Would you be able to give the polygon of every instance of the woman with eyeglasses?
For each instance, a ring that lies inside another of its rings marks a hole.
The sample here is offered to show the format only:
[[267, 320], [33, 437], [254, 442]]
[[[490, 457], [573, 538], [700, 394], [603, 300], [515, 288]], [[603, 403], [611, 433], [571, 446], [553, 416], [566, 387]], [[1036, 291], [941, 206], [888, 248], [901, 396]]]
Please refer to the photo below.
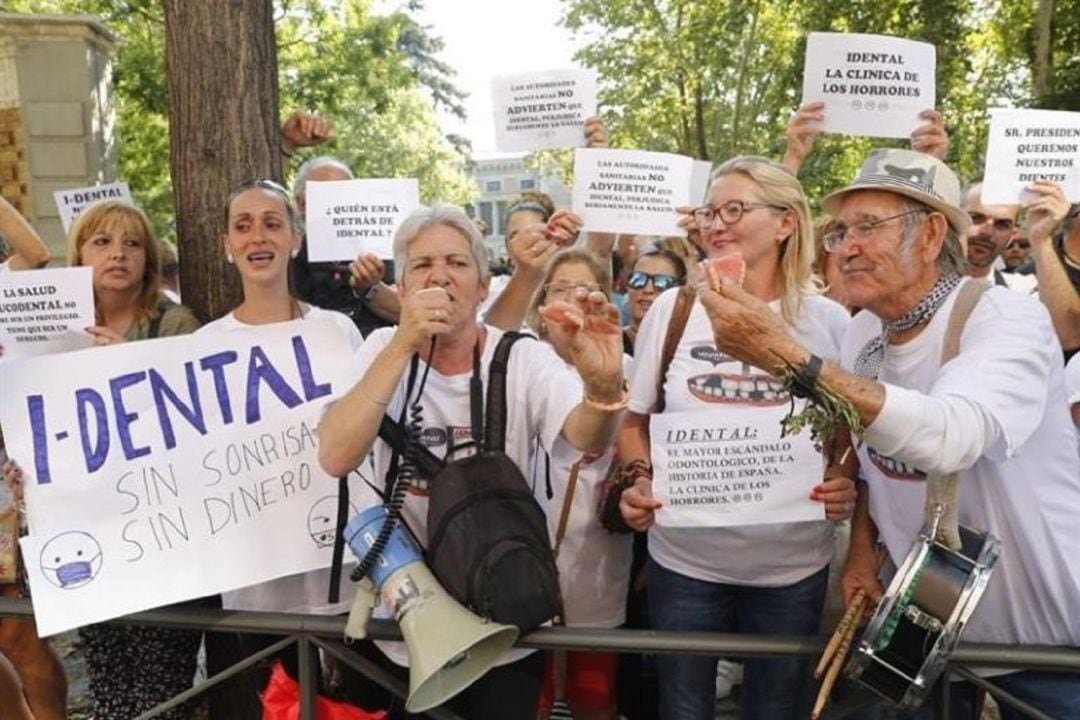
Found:
[[[582, 454], [565, 442], [558, 441], [540, 462], [539, 476], [548, 476], [537, 485], [550, 483], [547, 500], [538, 492], [548, 518], [549, 533], [557, 548], [557, 563], [566, 626], [613, 629], [625, 624], [625, 599], [630, 576], [631, 536], [608, 533], [600, 524], [596, 513], [598, 493], [612, 461], [612, 452]], [[615, 684], [618, 656], [614, 653], [576, 651], [563, 654], [556, 663], [549, 654], [544, 691], [541, 696], [540, 718], [548, 717], [556, 700], [567, 700], [576, 720], [610, 720], [616, 717]], [[535, 294], [526, 316], [526, 324], [553, 348], [562, 361], [572, 368], [571, 337], [563, 326], [545, 321], [540, 311], [552, 302], [571, 301], [579, 289], [590, 293], [600, 291], [610, 300], [611, 282], [609, 273], [590, 252], [568, 248], [557, 253], [548, 264], [539, 290]]]
[[[271, 323], [325, 319], [332, 321], [349, 340], [353, 352], [357, 351], [364, 340], [355, 324], [344, 314], [300, 302], [293, 293], [289, 281], [290, 264], [299, 254], [302, 239], [297, 212], [286, 189], [270, 180], [255, 180], [241, 185], [229, 196], [224, 211], [225, 232], [221, 239], [227, 262], [235, 268], [243, 288], [243, 301], [233, 311], [203, 327], [201, 333], [257, 332], [259, 327]], [[335, 615], [348, 612], [355, 590], [354, 583], [342, 583], [340, 603], [327, 603], [330, 569], [324, 569], [285, 577], [222, 594], [222, 607], [227, 610]], [[240, 688], [237, 699], [254, 718], [259, 714], [259, 697], [269, 677], [269, 668], [264, 668]], [[273, 636], [245, 635], [239, 638], [243, 655], [249, 655], [276, 641]], [[288, 672], [296, 678], [299, 663], [294, 649], [278, 654]]]
[[[107, 200], [96, 203], [82, 210], [68, 235], [67, 260], [69, 266], [91, 266], [96, 324], [86, 329], [98, 346], [192, 333], [199, 323], [189, 309], [166, 299], [160, 291], [161, 263], [158, 245], [144, 211], [124, 201]], [[139, 625], [96, 624], [81, 628], [78, 632], [89, 681], [89, 692], [94, 718], [134, 717], [192, 687], [201, 632]], [[21, 491], [22, 472], [12, 460], [4, 466], [5, 479]], [[175, 720], [188, 717], [188, 707], [163, 712], [159, 717]], [[37, 718], [57, 717], [46, 704], [39, 709], [30, 697]], [[57, 672], [63, 673], [56, 660]]]
[[[836, 521], [849, 517], [854, 509], [853, 462], [843, 469], [822, 464], [825, 480], [806, 491], [810, 499], [824, 503], [821, 521], [686, 528], [653, 525], [660, 502], [653, 497], [649, 419], [652, 412], [700, 414], [702, 422], [722, 422], [729, 409], [772, 411], [790, 400], [787, 391], [770, 374], [718, 353], [708, 316], [693, 294], [672, 290], [656, 299], [638, 331], [630, 404], [618, 442], [621, 476], [633, 485], [622, 494], [620, 508], [627, 523], [638, 532], [648, 530], [649, 609], [654, 630], [680, 632], [707, 631], [811, 636], [817, 633], [825, 595]], [[692, 211], [702, 250], [710, 260], [739, 252], [746, 263], [744, 289], [766, 301], [817, 354], [835, 359], [848, 318], [844, 308], [821, 296], [811, 270], [814, 248], [808, 207], [800, 183], [788, 169], [764, 158], [738, 157], [718, 167], [704, 206]], [[809, 711], [810, 672], [805, 660], [752, 658], [745, 661], [742, 701], [743, 717], [776, 720], [805, 717]], [[662, 718], [684, 720], [714, 718], [717, 656], [664, 654], [657, 657]], [[689, 309], [669, 366], [662, 369], [663, 351], [677, 306]], [[723, 442], [704, 442], [702, 451], [724, 453]]]

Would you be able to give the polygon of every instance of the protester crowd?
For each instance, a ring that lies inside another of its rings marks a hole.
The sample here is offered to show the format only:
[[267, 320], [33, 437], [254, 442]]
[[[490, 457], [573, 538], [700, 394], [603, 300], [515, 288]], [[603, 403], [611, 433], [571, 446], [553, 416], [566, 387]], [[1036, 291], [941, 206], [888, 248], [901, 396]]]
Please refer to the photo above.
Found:
[[[268, 180], [243, 184], [222, 200], [221, 252], [244, 290], [241, 304], [204, 327], [178, 300], [176, 255], [155, 238], [144, 212], [125, 201], [102, 201], [81, 212], [68, 237], [67, 264], [91, 266], [97, 323], [86, 330], [100, 346], [185, 334], [257, 333], [264, 324], [330, 319], [349, 340], [357, 382], [327, 407], [319, 427], [320, 463], [335, 478], [367, 465], [380, 480], [396, 467], [395, 450], [379, 434], [380, 422], [418, 408], [427, 427], [472, 429], [471, 380], [486, 384], [500, 338], [524, 329], [506, 364], [506, 451], [546, 514], [566, 626], [813, 636], [821, 632], [832, 564], [845, 605], [861, 592], [878, 601], [922, 526], [927, 475], [957, 475], [960, 522], [1001, 539], [1001, 558], [965, 640], [1080, 647], [1080, 537], [1071, 526], [1080, 504], [1080, 212], [1055, 183], [1033, 182], [1025, 205], [985, 205], [979, 181], [965, 186], [947, 164], [949, 139], [939, 113], [927, 109], [907, 148], [873, 151], [850, 184], [822, 198], [807, 198], [796, 174], [819, 135], [824, 105], [809, 103], [792, 116], [784, 158], [738, 157], [716, 164], [702, 206], [681, 208], [685, 237], [641, 237], [582, 232], [582, 219], [539, 193], [526, 193], [505, 211], [511, 275], [492, 277], [480, 227], [459, 208], [441, 204], [413, 212], [395, 232], [392, 262], [364, 253], [350, 264], [308, 263], [303, 214], [310, 184], [354, 177], [345, 162], [316, 156], [296, 168], [292, 192]], [[821, 481], [807, 492], [822, 508], [819, 521], [690, 528], [656, 525], [650, 421], [674, 413], [763, 412], [790, 397], [786, 379], [811, 392], [822, 383], [850, 404], [862, 428], [858, 436], [841, 427], [822, 448]], [[718, 682], [740, 663], [744, 718], [807, 718], [816, 687], [806, 660], [670, 654], [621, 657], [611, 653], [514, 651], [449, 705], [465, 718], [563, 717], [701, 719], [714, 717]], [[132, 718], [191, 687], [201, 635], [193, 631], [105, 624], [80, 629], [95, 718]], [[0, 708], [3, 718], [66, 718], [66, 682], [58, 659], [28, 619], [0, 618]], [[189, 602], [194, 606], [335, 615], [347, 612], [356, 588], [327, 603], [328, 569]], [[1080, 675], [1033, 670], [998, 673], [993, 681], [1054, 718], [1080, 718]], [[44, 267], [50, 254], [14, 208], [0, 198], [1, 274]], [[266, 668], [225, 684], [210, 700], [211, 718], [259, 718]], [[327, 659], [324, 687], [356, 705], [405, 717], [400, 701]], [[271, 644], [272, 638], [205, 633], [210, 671]], [[965, 287], [981, 286], [954, 359], [941, 361], [950, 315]], [[402, 517], [421, 542], [427, 537], [427, 477], [407, 488]], [[286, 124], [288, 147], [316, 145], [330, 134], [320, 121], [305, 115]], [[979, 717], [974, 685], [954, 683], [953, 717]], [[744, 279], [716, 281], [709, 263], [736, 254], [746, 262]], [[401, 648], [380, 651], [365, 641], [359, 651], [403, 677]], [[441, 459], [476, 450], [446, 433], [426, 448]], [[23, 457], [5, 461], [6, 492], [20, 494]], [[583, 130], [587, 146], [608, 146], [604, 123], [593, 117]], [[294, 651], [275, 654], [293, 677], [299, 670]], [[23, 583], [4, 585], [5, 597], [30, 592]], [[189, 705], [160, 717], [190, 718]]]

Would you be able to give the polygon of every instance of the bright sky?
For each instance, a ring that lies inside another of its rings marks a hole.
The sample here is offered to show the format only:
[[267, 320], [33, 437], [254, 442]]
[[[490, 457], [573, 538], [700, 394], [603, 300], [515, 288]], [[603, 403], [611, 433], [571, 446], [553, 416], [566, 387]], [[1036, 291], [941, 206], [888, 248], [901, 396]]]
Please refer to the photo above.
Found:
[[[562, 12], [560, 0], [427, 0], [425, 10], [414, 17], [423, 25], [428, 26], [431, 33], [444, 41], [444, 49], [439, 57], [457, 71], [456, 85], [469, 94], [465, 104], [469, 118], [464, 125], [456, 118], [444, 116], [441, 120], [444, 132], [463, 135], [471, 140], [474, 157], [494, 155], [494, 127], [491, 105], [491, 77], [497, 75], [573, 66], [572, 56], [574, 51], [569, 32], [556, 24]], [[402, 4], [393, 0], [382, 0], [374, 5], [375, 12], [391, 11]]]

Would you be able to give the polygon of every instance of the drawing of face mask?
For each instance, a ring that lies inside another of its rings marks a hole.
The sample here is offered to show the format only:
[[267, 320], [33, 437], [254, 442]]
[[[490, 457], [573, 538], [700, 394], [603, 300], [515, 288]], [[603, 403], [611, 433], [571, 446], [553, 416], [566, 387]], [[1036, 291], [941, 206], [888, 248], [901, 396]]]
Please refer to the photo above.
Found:
[[88, 584], [98, 575], [102, 566], [102, 550], [97, 541], [89, 534], [81, 531], [70, 531], [58, 535], [45, 544], [41, 552], [40, 560], [41, 571], [49, 582], [62, 589], [73, 589]]

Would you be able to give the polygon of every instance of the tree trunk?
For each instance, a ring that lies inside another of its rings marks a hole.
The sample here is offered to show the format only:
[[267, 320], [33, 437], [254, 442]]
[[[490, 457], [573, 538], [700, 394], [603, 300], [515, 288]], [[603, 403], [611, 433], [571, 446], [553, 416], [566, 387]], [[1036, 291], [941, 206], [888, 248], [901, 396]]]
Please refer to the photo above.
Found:
[[256, 178], [281, 179], [281, 166], [276, 47], [271, 0], [164, 0], [167, 73], [170, 115], [170, 159], [182, 271], [182, 292], [185, 304], [204, 322], [222, 315], [240, 303], [243, 294], [235, 270], [227, 266], [220, 237], [224, 230], [223, 210], [230, 191], [243, 182]]
[[1034, 78], [1033, 87], [1036, 99], [1041, 103], [1050, 90], [1050, 79], [1052, 72], [1051, 50], [1052, 44], [1052, 34], [1053, 0], [1039, 0], [1037, 8], [1036, 27], [1036, 43], [1034, 63]]

